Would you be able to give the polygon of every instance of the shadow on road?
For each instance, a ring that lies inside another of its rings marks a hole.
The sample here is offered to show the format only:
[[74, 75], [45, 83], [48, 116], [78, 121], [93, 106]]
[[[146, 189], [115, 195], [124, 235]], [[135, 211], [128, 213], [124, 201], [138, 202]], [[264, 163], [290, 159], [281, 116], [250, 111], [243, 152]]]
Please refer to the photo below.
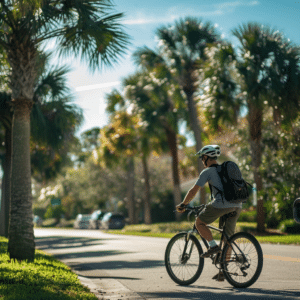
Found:
[[72, 263], [72, 268], [80, 267], [82, 271], [83, 270], [101, 270], [122, 269], [145, 269], [145, 268], [149, 269], [163, 266], [165, 264], [161, 261], [157, 260], [148, 260], [132, 261], [134, 262], [128, 261], [124, 261], [121, 260], [117, 261], [100, 262], [82, 263]]
[[84, 247], [98, 245], [102, 245], [104, 240], [105, 239], [94, 239], [82, 237], [71, 237], [53, 236], [49, 236], [47, 237], [41, 237], [35, 238], [35, 242], [38, 249], [42, 250], [53, 249], [75, 248]]
[[[146, 293], [139, 293], [146, 299], [150, 298], [159, 299], [186, 299], [209, 300], [213, 299], [224, 300], [231, 299], [242, 300], [255, 299], [259, 300], [268, 299], [298, 299], [300, 296], [300, 290], [287, 290], [277, 291], [265, 289], [249, 288], [242, 289], [230, 288], [220, 288], [204, 286], [193, 286], [193, 289], [197, 288], [199, 290], [193, 292], [187, 291], [188, 292], [180, 291], [168, 292]], [[205, 291], [200, 291], [204, 289]]]
[[[106, 258], [110, 256], [114, 256], [131, 253], [135, 253], [134, 248], [133, 251], [111, 250], [106, 250], [90, 251], [85, 251], [79, 248], [83, 247], [103, 245], [106, 243], [106, 239], [97, 239], [82, 237], [47, 236], [49, 237], [44, 237], [36, 238], [36, 248], [46, 251], [48, 250], [66, 250], [67, 253], [51, 254], [56, 258], [70, 266], [74, 272], [81, 276], [100, 279], [103, 278], [124, 279], [126, 278], [118, 278], [109, 276], [105, 271], [107, 270], [136, 269], [149, 269], [163, 266], [165, 264], [160, 260], [153, 260], [125, 261], [121, 259], [115, 260], [101, 260], [101, 258]], [[127, 278], [131, 280], [139, 280], [139, 278]], [[95, 258], [96, 259], [91, 261], [91, 258]]]

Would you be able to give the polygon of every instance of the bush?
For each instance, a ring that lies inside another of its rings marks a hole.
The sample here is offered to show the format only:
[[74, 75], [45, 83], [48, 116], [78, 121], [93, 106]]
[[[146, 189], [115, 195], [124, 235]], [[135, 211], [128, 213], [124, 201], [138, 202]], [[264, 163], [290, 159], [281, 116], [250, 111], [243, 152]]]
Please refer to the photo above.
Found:
[[296, 221], [292, 219], [288, 219], [281, 222], [278, 228], [280, 230], [285, 233], [293, 234], [297, 234], [300, 233], [300, 224], [296, 223]]
[[53, 206], [50, 204], [47, 208], [46, 212], [44, 216], [45, 219], [54, 218], [55, 218], [57, 223], [59, 223], [62, 215], [64, 214], [64, 209], [62, 205], [57, 205]]
[[43, 219], [46, 212], [46, 209], [41, 207], [34, 207], [33, 210], [33, 214], [38, 216], [42, 218]]
[[175, 216], [174, 209], [175, 209], [174, 205], [174, 201], [173, 192], [169, 190], [168, 190], [158, 194], [156, 201], [154, 201], [153, 200], [151, 209], [152, 221], [154, 223], [166, 222], [170, 222], [175, 221]]
[[256, 214], [257, 216], [256, 210], [250, 210], [246, 211], [242, 211], [239, 217], [238, 222], [256, 222]]

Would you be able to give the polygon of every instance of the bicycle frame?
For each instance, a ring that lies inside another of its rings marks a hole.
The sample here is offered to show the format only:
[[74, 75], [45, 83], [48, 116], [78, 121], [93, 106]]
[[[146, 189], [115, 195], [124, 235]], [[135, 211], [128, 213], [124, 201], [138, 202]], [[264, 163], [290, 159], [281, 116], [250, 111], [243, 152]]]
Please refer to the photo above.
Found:
[[[228, 219], [237, 216], [232, 212], [221, 217], [219, 223], [219, 228], [211, 225], [206, 225], [209, 229], [220, 233], [221, 239], [219, 244], [220, 250], [216, 253], [209, 256], [212, 262], [220, 272], [218, 276], [224, 275], [225, 279], [234, 287], [243, 288], [250, 286], [257, 280], [261, 272], [263, 264], [263, 254], [258, 241], [250, 234], [244, 232], [236, 233], [232, 236], [227, 233]], [[196, 223], [193, 218], [191, 229], [177, 234], [170, 240], [167, 246], [165, 254], [165, 265], [168, 273], [172, 280], [181, 285], [188, 285], [194, 283], [202, 273], [204, 264], [204, 257], [205, 248], [209, 249], [208, 241], [203, 238], [199, 233], [196, 227]], [[190, 221], [190, 215], [193, 214], [196, 220], [204, 205], [192, 207], [185, 207], [188, 212], [188, 221]], [[220, 279], [220, 277], [215, 278]]]
[[[227, 242], [237, 257], [237, 255], [238, 255], [235, 250], [234, 247], [232, 247], [231, 243], [228, 243], [229, 238], [227, 234], [225, 233], [225, 229], [224, 227], [220, 228], [215, 227], [211, 225], [206, 225], [208, 228], [217, 231], [221, 233], [220, 247], [223, 252], [223, 243]], [[186, 258], [186, 252], [188, 244], [189, 239], [191, 234], [195, 234], [195, 233], [199, 234], [207, 250], [209, 247], [208, 242], [200, 235], [197, 229], [195, 224], [194, 223], [193, 229], [187, 232], [186, 241], [185, 246], [183, 251], [182, 260], [183, 262]], [[217, 254], [210, 258], [212, 259], [214, 265], [215, 265], [218, 269], [217, 264], [221, 262], [219, 261], [220, 257], [220, 253]], [[247, 260], [244, 254], [235, 242], [232, 242], [239, 251], [241, 253], [244, 260], [247, 261]], [[192, 243], [188, 256], [190, 256], [192, 252], [193, 247]], [[224, 270], [223, 266], [220, 268]]]

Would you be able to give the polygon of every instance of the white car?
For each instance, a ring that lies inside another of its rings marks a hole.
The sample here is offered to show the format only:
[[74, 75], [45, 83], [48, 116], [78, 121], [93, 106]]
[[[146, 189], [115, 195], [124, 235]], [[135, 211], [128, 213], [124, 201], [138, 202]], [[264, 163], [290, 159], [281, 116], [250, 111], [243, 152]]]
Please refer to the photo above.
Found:
[[43, 222], [43, 219], [37, 215], [34, 215], [33, 220], [34, 225], [37, 226], [42, 226]]
[[74, 226], [72, 226], [76, 229], [88, 229], [89, 223], [89, 221], [91, 217], [91, 215], [87, 214], [78, 214], [74, 222]]

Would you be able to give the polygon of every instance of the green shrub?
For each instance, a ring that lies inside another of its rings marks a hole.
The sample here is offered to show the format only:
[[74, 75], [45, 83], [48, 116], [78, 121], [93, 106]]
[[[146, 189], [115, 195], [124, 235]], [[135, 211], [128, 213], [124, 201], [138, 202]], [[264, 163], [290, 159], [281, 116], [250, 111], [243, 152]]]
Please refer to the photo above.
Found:
[[239, 217], [238, 221], [241, 222], [256, 222], [256, 214], [257, 216], [256, 210], [250, 210], [248, 211], [242, 211]]
[[296, 223], [295, 220], [291, 219], [289, 219], [281, 222], [278, 228], [280, 230], [285, 233], [294, 234], [300, 233], [300, 224]]

